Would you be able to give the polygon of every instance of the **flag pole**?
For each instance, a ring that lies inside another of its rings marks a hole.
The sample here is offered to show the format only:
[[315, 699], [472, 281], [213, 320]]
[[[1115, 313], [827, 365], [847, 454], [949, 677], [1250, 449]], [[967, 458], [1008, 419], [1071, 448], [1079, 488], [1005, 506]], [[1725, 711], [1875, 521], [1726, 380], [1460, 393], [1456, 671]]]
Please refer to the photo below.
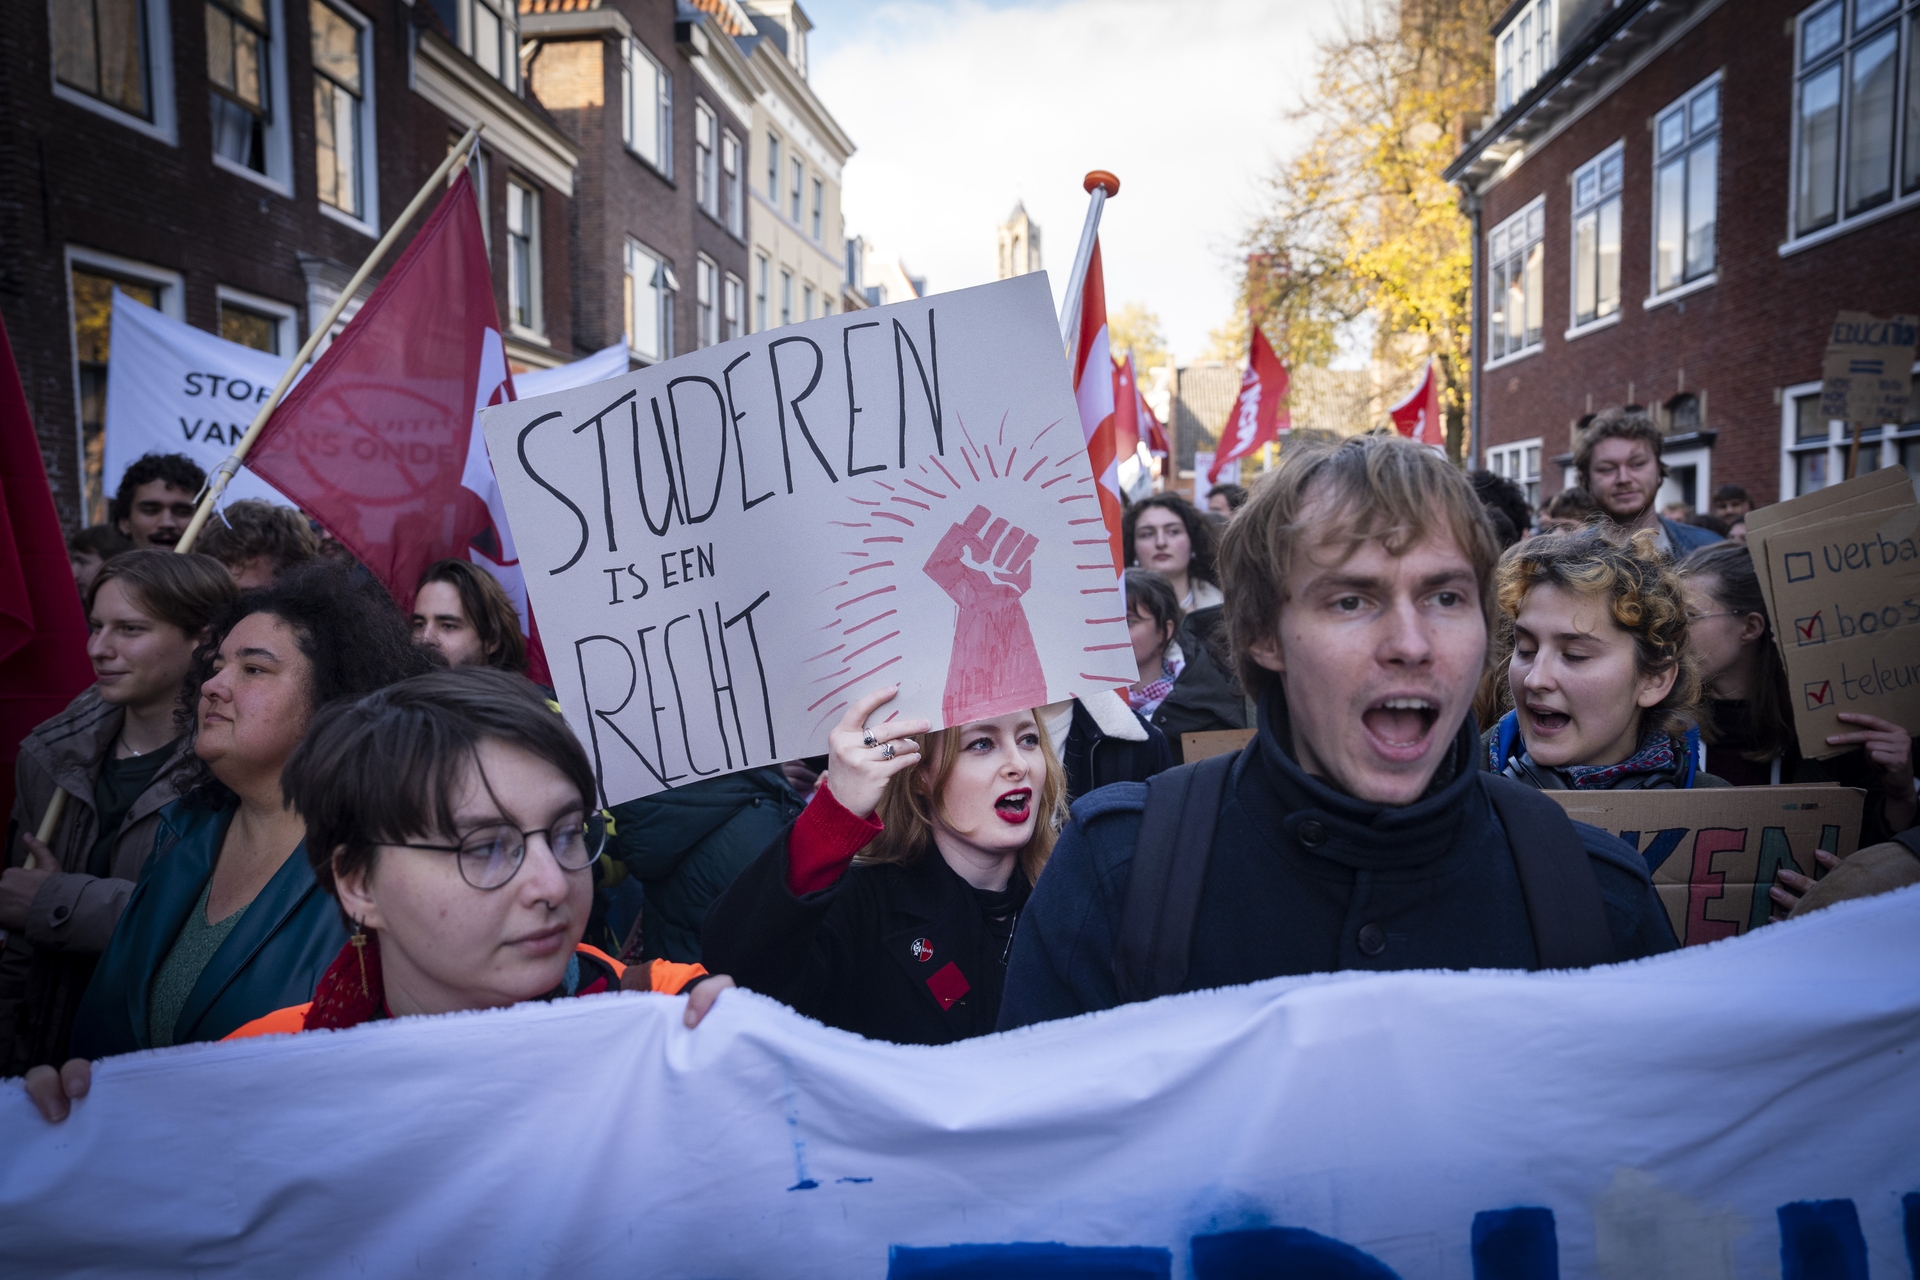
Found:
[[1084, 176], [1083, 187], [1090, 195], [1090, 202], [1075, 258], [1069, 277], [1062, 323], [1062, 338], [1069, 360], [1074, 356], [1082, 302], [1082, 288], [1096, 240], [1105, 201], [1119, 193], [1120, 179], [1106, 170], [1092, 170]]
[[294, 380], [357, 291], [453, 169], [466, 160], [485, 124], [477, 122], [463, 135], [388, 229], [336, 298], [322, 319], [318, 322], [268, 398], [261, 405], [250, 426], [233, 451], [210, 476], [191, 522], [176, 544], [176, 552], [189, 552], [212, 512], [214, 506]]
[[[312, 331], [232, 452], [209, 477], [192, 520], [175, 545], [176, 553], [189, 553], [210, 516], [214, 506], [294, 380], [357, 291], [452, 170], [467, 159], [485, 123], [476, 123], [463, 135], [384, 234]], [[64, 815], [68, 797], [65, 789], [56, 789], [35, 833], [41, 843], [49, 843]], [[36, 859], [29, 851], [23, 869], [34, 870]]]

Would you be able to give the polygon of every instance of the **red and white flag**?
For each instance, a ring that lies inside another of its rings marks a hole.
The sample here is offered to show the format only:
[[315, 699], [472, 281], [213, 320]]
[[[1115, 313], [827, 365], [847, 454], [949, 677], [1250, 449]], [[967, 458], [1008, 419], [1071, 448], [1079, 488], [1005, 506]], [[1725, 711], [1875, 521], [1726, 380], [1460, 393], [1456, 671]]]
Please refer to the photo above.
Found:
[[1134, 455], [1137, 444], [1144, 443], [1153, 457], [1164, 457], [1170, 451], [1164, 428], [1146, 401], [1137, 384], [1137, 377], [1130, 350], [1127, 357], [1115, 367], [1115, 434], [1117, 455], [1122, 459]]
[[1421, 380], [1408, 396], [1389, 410], [1395, 429], [1404, 436], [1435, 448], [1445, 449], [1444, 425], [1441, 419], [1438, 388], [1433, 361], [1429, 359]]
[[546, 684], [546, 666], [528, 610], [526, 586], [477, 417], [479, 409], [514, 398], [471, 179], [464, 171], [367, 302], [278, 407], [248, 456], [246, 465], [314, 517], [372, 571], [404, 611], [410, 611], [417, 581], [427, 565], [444, 558], [465, 558], [491, 572], [512, 599], [530, 638], [530, 677]]
[[1083, 282], [1074, 364], [1074, 389], [1103, 518], [1109, 538], [1117, 574], [1125, 563], [1121, 542], [1122, 501], [1118, 475], [1118, 459], [1123, 456], [1116, 435], [1116, 376], [1109, 346], [1100, 245], [1096, 237]]
[[1290, 378], [1258, 324], [1252, 324], [1249, 360], [1236, 403], [1224, 426], [1208, 476], [1209, 484], [1214, 483], [1225, 466], [1249, 455], [1276, 438], [1279, 432], [1291, 429], [1285, 402]]

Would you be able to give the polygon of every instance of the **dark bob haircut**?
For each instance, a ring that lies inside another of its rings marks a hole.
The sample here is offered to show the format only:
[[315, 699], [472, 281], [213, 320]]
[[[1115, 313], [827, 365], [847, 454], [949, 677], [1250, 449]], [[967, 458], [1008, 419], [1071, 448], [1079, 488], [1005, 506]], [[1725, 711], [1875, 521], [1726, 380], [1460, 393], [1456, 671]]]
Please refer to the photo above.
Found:
[[1139, 517], [1151, 508], [1161, 508], [1177, 514], [1185, 527], [1191, 544], [1191, 556], [1188, 572], [1190, 577], [1218, 587], [1219, 581], [1216, 560], [1217, 535], [1215, 525], [1184, 497], [1171, 490], [1152, 495], [1128, 508], [1123, 515], [1123, 550], [1128, 568], [1140, 565], [1134, 546], [1136, 525]]
[[1170, 641], [1181, 620], [1180, 606], [1171, 585], [1163, 575], [1150, 570], [1131, 568], [1124, 573], [1124, 591], [1129, 613], [1138, 612], [1154, 621], [1157, 629]]
[[306, 825], [306, 845], [315, 878], [323, 889], [337, 897], [336, 874], [373, 870], [377, 846], [426, 837], [457, 837], [452, 805], [469, 767], [478, 769], [478, 745], [489, 738], [515, 746], [553, 765], [579, 789], [583, 809], [592, 810], [597, 789], [593, 768], [576, 737], [535, 686], [519, 676], [481, 666], [417, 675], [350, 702], [339, 702], [322, 710], [285, 767], [281, 788]]
[[467, 560], [443, 559], [429, 566], [417, 584], [415, 610], [418, 615], [417, 591], [431, 583], [445, 583], [456, 589], [468, 620], [475, 629], [487, 658], [487, 666], [515, 673], [524, 673], [528, 667], [527, 647], [513, 603], [491, 573]]

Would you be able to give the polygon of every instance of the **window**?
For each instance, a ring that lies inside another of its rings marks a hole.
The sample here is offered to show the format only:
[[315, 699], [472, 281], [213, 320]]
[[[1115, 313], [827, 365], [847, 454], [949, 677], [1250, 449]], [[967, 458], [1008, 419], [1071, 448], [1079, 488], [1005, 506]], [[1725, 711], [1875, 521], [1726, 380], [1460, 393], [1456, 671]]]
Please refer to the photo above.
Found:
[[154, 98], [149, 81], [148, 19], [145, 0], [59, 0], [51, 6], [53, 59], [56, 82], [143, 120], [154, 121]]
[[1488, 358], [1490, 362], [1539, 347], [1543, 327], [1544, 201], [1537, 199], [1530, 206], [1499, 224], [1488, 236], [1487, 264], [1488, 332]]
[[722, 131], [720, 152], [726, 227], [737, 236], [742, 235], [744, 230], [744, 204], [742, 184], [741, 143], [731, 131]]
[[716, 163], [717, 137], [717, 117], [703, 102], [695, 101], [695, 195], [697, 206], [714, 218], [720, 217], [719, 193]]
[[362, 221], [372, 222], [364, 179], [366, 126], [364, 115], [366, 83], [362, 27], [324, 0], [309, 0], [313, 51], [317, 178], [319, 196], [323, 204]]
[[783, 326], [792, 323], [793, 301], [793, 274], [784, 268], [781, 272], [781, 288], [779, 318], [779, 323]]
[[1714, 270], [1719, 128], [1719, 82], [1716, 76], [1657, 116], [1655, 126], [1654, 293], [1664, 293], [1706, 275]]
[[269, 72], [270, 27], [265, 0], [207, 0], [205, 9], [208, 73], [211, 86], [212, 129], [214, 153], [233, 163], [262, 174], [266, 172], [266, 135], [270, 117]]
[[697, 346], [704, 347], [714, 345], [720, 340], [718, 326], [718, 270], [715, 264], [704, 256], [696, 258], [696, 302]]
[[458, 8], [456, 36], [460, 47], [489, 75], [512, 89], [517, 87], [518, 65], [516, 20], [513, 7], [502, 0], [456, 0]]
[[542, 327], [540, 294], [539, 192], [516, 179], [510, 178], [506, 184], [507, 198], [506, 224], [507, 236], [508, 309], [511, 324], [522, 330], [538, 333]]
[[764, 255], [756, 255], [756, 282], [754, 332], [762, 332], [769, 328], [769, 283], [770, 267], [768, 258]]
[[[1851, 426], [1843, 421], [1823, 419], [1820, 414], [1821, 388], [1817, 382], [1787, 389], [1783, 397], [1781, 499], [1801, 496], [1845, 479], [1851, 444]], [[1908, 423], [1872, 425], [1862, 430], [1856, 471], [1861, 475], [1888, 465], [1901, 465], [1911, 476], [1920, 475], [1920, 377], [1916, 377]]]
[[221, 338], [270, 354], [291, 356], [297, 347], [294, 307], [259, 298], [220, 286], [217, 290], [219, 329]]
[[[1795, 98], [1793, 228], [1796, 236], [1830, 227], [1920, 189], [1920, 78], [1913, 47], [1920, 34], [1920, 3], [1915, 0], [1833, 0], [1805, 11], [1799, 20]], [[1901, 95], [1905, 94], [1905, 122], [1902, 128]]]
[[789, 217], [796, 226], [800, 223], [802, 215], [802, 194], [805, 177], [805, 166], [801, 159], [793, 158], [790, 163]]
[[768, 146], [767, 195], [768, 200], [777, 210], [780, 205], [780, 172], [781, 144], [778, 135], [768, 133]]
[[1576, 172], [1573, 185], [1573, 322], [1575, 327], [1618, 315], [1620, 298], [1621, 192], [1624, 151], [1619, 143]]
[[830, 295], [827, 291], [823, 290], [821, 294], [821, 310], [820, 314], [824, 317], [829, 316], [833, 313], [833, 301]]
[[741, 337], [744, 309], [744, 286], [742, 280], [728, 272], [724, 277], [723, 294], [723, 341]]
[[671, 81], [664, 67], [637, 41], [627, 41], [622, 75], [623, 97], [623, 139], [629, 148], [664, 176], [671, 177]]
[[626, 279], [628, 326], [628, 344], [635, 356], [650, 363], [671, 357], [673, 345], [672, 322], [673, 296], [678, 290], [678, 282], [666, 260], [636, 241], [628, 240], [626, 255]]
[[111, 333], [112, 295], [116, 289], [134, 300], [180, 319], [180, 279], [172, 273], [155, 270], [150, 274], [138, 264], [109, 259], [95, 261], [81, 257], [82, 251], [68, 250], [68, 265], [84, 493], [89, 523], [100, 523], [107, 517], [102, 482], [104, 466], [104, 418]]
[[806, 320], [814, 319], [815, 289], [811, 283], [803, 284], [803, 303], [802, 318]]
[[1486, 466], [1489, 471], [1513, 481], [1522, 488], [1530, 505], [1538, 506], [1541, 473], [1542, 441], [1536, 438], [1512, 444], [1488, 448], [1486, 452]]
[[1506, 25], [1496, 47], [1496, 111], [1505, 112], [1551, 69], [1558, 55], [1553, 38], [1553, 16], [1555, 0], [1534, 0], [1519, 10], [1518, 15]]
[[817, 242], [821, 241], [823, 236], [824, 196], [824, 183], [817, 178], [812, 181], [811, 236]]

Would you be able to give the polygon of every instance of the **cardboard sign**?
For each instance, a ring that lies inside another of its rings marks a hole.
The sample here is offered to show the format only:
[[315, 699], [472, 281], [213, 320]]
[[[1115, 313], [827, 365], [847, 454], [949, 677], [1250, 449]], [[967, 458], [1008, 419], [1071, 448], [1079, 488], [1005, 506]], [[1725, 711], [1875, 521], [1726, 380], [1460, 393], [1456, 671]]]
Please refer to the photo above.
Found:
[[1842, 311], [1833, 326], [1823, 361], [1822, 417], [1867, 425], [1906, 422], [1913, 378], [1912, 372], [1920, 317], [1899, 314], [1884, 320], [1862, 312]]
[[1822, 849], [1844, 857], [1857, 849], [1865, 792], [1828, 785], [1671, 790], [1547, 791], [1573, 818], [1613, 833], [1642, 853], [1678, 940], [1688, 946], [1735, 936], [1768, 923], [1773, 909], [1768, 892], [1782, 867], [1817, 879], [1824, 874], [1812, 855]]
[[1920, 731], [1920, 510], [1904, 472], [1895, 466], [1751, 514], [1748, 539], [1787, 670], [1800, 749], [1808, 758], [1828, 758], [1853, 748], [1828, 746], [1826, 736], [1855, 729], [1836, 718], [1843, 712], [1871, 714], [1904, 726], [1910, 733]]
[[593, 756], [606, 803], [617, 803], [685, 782], [817, 753], [849, 703], [869, 689], [899, 681], [903, 691], [880, 715], [955, 724], [1133, 683], [1138, 673], [1044, 273], [768, 331], [582, 388], [490, 408], [481, 416], [565, 715]]
[[1192, 763], [1204, 759], [1237, 751], [1245, 747], [1258, 733], [1254, 728], [1185, 733], [1181, 735], [1183, 763]]

